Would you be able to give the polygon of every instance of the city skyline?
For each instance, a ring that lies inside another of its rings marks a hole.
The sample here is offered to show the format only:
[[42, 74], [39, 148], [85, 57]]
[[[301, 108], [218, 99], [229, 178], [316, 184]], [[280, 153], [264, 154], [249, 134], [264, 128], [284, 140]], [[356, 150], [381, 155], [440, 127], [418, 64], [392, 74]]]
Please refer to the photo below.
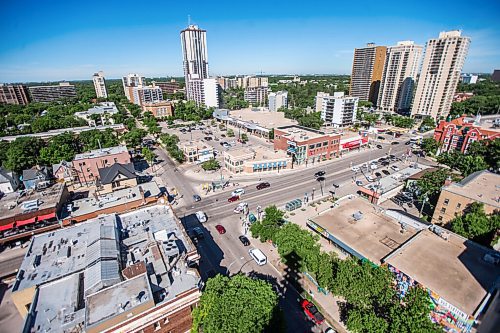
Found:
[[[61, 3], [48, 6], [29, 1], [31, 11], [22, 11], [24, 4], [10, 3], [6, 4], [0, 25], [9, 33], [0, 46], [0, 82], [48, 81], [90, 79], [94, 72], [103, 70], [109, 78], [119, 78], [129, 72], [136, 72], [146, 76], [182, 76], [182, 54], [179, 43], [179, 31], [188, 26], [188, 14], [192, 23], [209, 32], [210, 75], [250, 74], [350, 74], [354, 50], [372, 42], [382, 46], [394, 45], [400, 40], [412, 40], [421, 45], [443, 31], [461, 29], [472, 41], [464, 72], [492, 72], [500, 62], [500, 51], [496, 46], [500, 41], [500, 26], [495, 16], [500, 8], [498, 3], [489, 1], [464, 11], [459, 2], [443, 3], [432, 11], [426, 10], [430, 4], [423, 3], [417, 8], [406, 8], [392, 3], [376, 4], [332, 4], [328, 3], [307, 5], [302, 7], [291, 4], [280, 7], [280, 17], [275, 17], [272, 11], [250, 8], [219, 2], [217, 8], [205, 3], [175, 4], [160, 4], [154, 11], [116, 3], [95, 5], [88, 2], [81, 4]], [[135, 47], [141, 52], [130, 52]]]

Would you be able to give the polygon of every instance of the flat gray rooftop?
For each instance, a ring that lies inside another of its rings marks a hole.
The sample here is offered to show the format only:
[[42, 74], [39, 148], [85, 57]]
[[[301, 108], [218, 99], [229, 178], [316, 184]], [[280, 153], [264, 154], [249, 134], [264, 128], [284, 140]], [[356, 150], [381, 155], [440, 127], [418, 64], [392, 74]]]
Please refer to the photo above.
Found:
[[78, 305], [79, 279], [79, 274], [72, 274], [72, 275], [44, 285], [39, 288], [38, 302], [34, 303], [32, 311], [37, 315], [32, 317], [32, 321], [28, 324], [33, 328], [30, 332], [79, 332], [83, 331], [85, 315], [85, 308]]
[[[104, 255], [109, 258], [110, 253], [104, 253], [105, 247], [101, 253], [101, 245], [105, 246], [98, 241], [104, 239], [113, 239], [114, 233], [116, 219], [116, 215], [105, 215], [87, 222], [81, 223], [74, 226], [34, 236], [19, 270], [16, 281], [13, 288], [13, 292], [19, 291], [29, 287], [36, 286], [68, 276], [74, 273], [82, 271], [94, 265], [92, 264]], [[113, 234], [108, 236], [100, 232], [102, 230], [108, 234], [111, 227], [113, 231]], [[114, 257], [117, 258], [116, 248], [111, 247]]]
[[154, 302], [148, 279], [146, 274], [142, 274], [117, 284], [110, 288], [104, 289], [87, 297], [87, 302], [85, 311], [86, 327], [90, 327], [123, 313], [132, 310], [141, 305], [149, 304], [150, 308], [154, 306]]
[[[5, 219], [24, 214], [26, 212], [23, 208], [23, 203], [29, 201], [38, 200], [39, 204], [38, 211], [50, 208], [56, 208], [62, 197], [65, 185], [60, 183], [57, 183], [46, 189], [41, 191], [27, 191], [26, 194], [20, 197], [20, 192], [9, 193], [0, 199], [0, 220]], [[23, 218], [19, 218], [20, 221]]]
[[[382, 194], [386, 193], [402, 185], [405, 180], [410, 177], [424, 170], [429, 167], [420, 164], [418, 168], [408, 167], [388, 176], [382, 177], [379, 182], [375, 182], [369, 183], [363, 186], [365, 188], [372, 191], [373, 186], [379, 183], [379, 186], [376, 193]], [[373, 170], [376, 172], [380, 170]]]
[[[371, 204], [367, 201], [358, 197], [351, 199], [347, 199], [340, 201], [338, 206], [323, 213], [318, 216], [310, 219], [316, 224], [328, 231], [331, 235], [364, 257], [376, 264], [381, 264], [381, 260], [409, 239], [416, 233], [416, 229], [410, 225], [406, 224], [404, 233], [400, 223], [393, 218], [383, 213], [381, 208]], [[353, 215], [359, 212], [362, 212], [362, 218], [356, 221]]]
[[444, 187], [444, 190], [470, 199], [476, 201], [481, 202], [487, 205], [500, 209], [500, 175], [485, 170], [483, 171], [479, 171], [470, 175], [457, 183], [452, 183], [449, 185]]
[[74, 161], [75, 159], [75, 161], [83, 159], [88, 159], [101, 157], [111, 155], [112, 155], [129, 152], [128, 151], [126, 146], [121, 145], [119, 146], [118, 146], [107, 148], [98, 149], [83, 153], [75, 155]]
[[468, 315], [472, 315], [486, 295], [489, 289], [493, 287], [496, 281], [500, 276], [500, 267], [490, 264], [483, 260], [484, 255], [490, 251], [476, 244], [448, 231], [443, 232], [447, 235], [447, 240], [428, 230], [424, 230], [408, 243], [384, 261], [398, 269], [431, 290]]
[[80, 216], [114, 207], [135, 201], [140, 200], [142, 195], [140, 188], [142, 189], [145, 197], [146, 198], [157, 196], [161, 191], [155, 181], [152, 182], [144, 183], [133, 187], [115, 191], [98, 197], [97, 199], [93, 197], [77, 200], [72, 202], [73, 206], [73, 211], [69, 213], [65, 211], [63, 218]]

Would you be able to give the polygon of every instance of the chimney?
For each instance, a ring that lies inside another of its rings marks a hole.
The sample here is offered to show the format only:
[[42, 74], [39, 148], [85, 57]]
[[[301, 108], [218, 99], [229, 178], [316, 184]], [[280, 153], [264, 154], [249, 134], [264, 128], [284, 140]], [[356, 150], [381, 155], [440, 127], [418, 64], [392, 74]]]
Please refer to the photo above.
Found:
[[444, 183], [444, 186], [448, 186], [452, 183], [453, 183], [451, 176], [448, 176]]

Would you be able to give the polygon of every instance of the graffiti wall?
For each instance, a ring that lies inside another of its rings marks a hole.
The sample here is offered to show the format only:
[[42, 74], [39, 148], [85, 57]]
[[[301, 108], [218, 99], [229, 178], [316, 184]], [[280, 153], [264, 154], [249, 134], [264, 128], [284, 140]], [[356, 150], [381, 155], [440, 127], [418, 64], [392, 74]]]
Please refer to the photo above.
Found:
[[425, 288], [429, 294], [431, 302], [430, 307], [430, 317], [433, 322], [441, 325], [446, 333], [469, 333], [474, 322], [474, 318], [468, 315], [445, 300], [436, 293], [418, 283], [418, 282], [393, 266], [387, 265], [389, 270], [395, 275], [395, 287], [402, 299], [411, 287], [418, 286]]

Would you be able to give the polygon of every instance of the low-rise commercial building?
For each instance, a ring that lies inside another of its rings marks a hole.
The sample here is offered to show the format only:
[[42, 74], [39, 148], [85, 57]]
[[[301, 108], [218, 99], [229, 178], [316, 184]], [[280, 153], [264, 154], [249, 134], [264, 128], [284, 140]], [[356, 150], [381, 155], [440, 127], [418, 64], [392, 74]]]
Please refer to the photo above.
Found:
[[189, 141], [181, 144], [181, 148], [184, 153], [187, 162], [192, 163], [197, 163], [195, 162], [202, 163], [208, 161], [215, 158], [214, 151], [213, 147], [204, 144], [200, 141]]
[[277, 112], [278, 109], [283, 108], [287, 108], [288, 106], [288, 92], [286, 91], [279, 91], [275, 93], [274, 92], [270, 93], [269, 92], [268, 99], [269, 111], [273, 112]]
[[500, 184], [500, 175], [485, 170], [476, 172], [463, 179], [459, 182], [446, 181], [442, 189], [432, 217], [432, 223], [445, 225], [458, 215], [462, 215], [469, 205], [475, 202], [484, 204], [485, 213], [490, 214], [496, 211], [500, 211], [500, 189], [498, 185]]
[[127, 164], [131, 162], [130, 155], [126, 146], [118, 146], [114, 147], [93, 150], [92, 151], [76, 155], [72, 163], [73, 168], [76, 174], [76, 181], [83, 185], [90, 184], [95, 184], [99, 175], [98, 169], [111, 166], [116, 163]]
[[339, 156], [339, 151], [341, 135], [334, 133], [330, 134], [300, 126], [295, 125], [280, 127], [274, 129], [274, 149], [284, 151], [292, 158], [292, 168], [294, 163], [298, 164], [319, 162], [323, 160], [329, 160]]
[[445, 152], [457, 150], [463, 153], [465, 153], [472, 142], [487, 140], [493, 140], [500, 137], [500, 130], [496, 129], [487, 129], [481, 126], [480, 121], [480, 117], [471, 117], [463, 116], [449, 121], [441, 120], [435, 129], [434, 134], [434, 139], [442, 144], [439, 149], [440, 152]]
[[67, 82], [62, 82], [57, 85], [33, 86], [29, 86], [28, 88], [33, 102], [50, 102], [55, 101], [66, 98], [76, 98], [76, 91], [75, 86], [70, 84]]
[[97, 105], [91, 108], [86, 111], [78, 112], [74, 113], [75, 117], [83, 119], [87, 122], [89, 126], [93, 126], [110, 124], [114, 124], [113, 115], [120, 113], [114, 102], [102, 102]]
[[0, 104], [8, 104], [23, 105], [27, 105], [30, 101], [28, 90], [25, 85], [15, 84], [10, 84], [8, 85], [4, 84], [0, 84]]
[[42, 331], [89, 332], [187, 332], [192, 325], [191, 312], [199, 301], [201, 281], [198, 271], [189, 267], [197, 264], [199, 257], [196, 248], [187, 235], [179, 220], [169, 206], [158, 205], [118, 216], [114, 214], [104, 215], [80, 224], [34, 237], [25, 256], [13, 288], [12, 299], [24, 320], [23, 332]]
[[292, 158], [282, 151], [274, 151], [261, 146], [257, 146], [253, 147], [245, 147], [227, 150], [223, 152], [224, 166], [229, 172], [237, 174], [242, 173], [253, 173], [273, 171], [278, 172], [282, 170], [290, 168], [292, 164]]
[[170, 101], [159, 101], [161, 102], [151, 103], [143, 103], [142, 106], [143, 112], [151, 112], [155, 118], [171, 117], [174, 113], [174, 104]]
[[326, 126], [343, 127], [351, 126], [356, 120], [356, 114], [359, 98], [357, 97], [344, 96], [344, 92], [335, 92], [332, 97], [328, 93], [318, 92], [316, 98], [316, 112], [321, 112], [321, 118], [325, 123]]

